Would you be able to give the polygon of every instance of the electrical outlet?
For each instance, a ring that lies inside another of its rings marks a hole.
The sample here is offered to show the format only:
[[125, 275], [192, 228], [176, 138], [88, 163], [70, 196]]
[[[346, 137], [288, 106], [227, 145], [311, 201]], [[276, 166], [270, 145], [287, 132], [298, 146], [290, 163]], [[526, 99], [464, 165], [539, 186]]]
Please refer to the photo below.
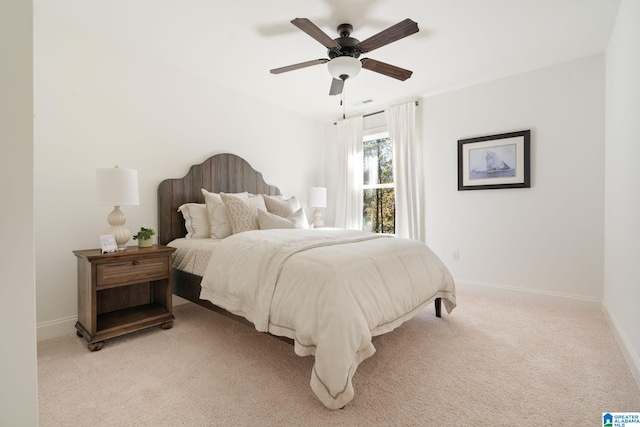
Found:
[[459, 250], [455, 249], [457, 250], [453, 250], [451, 256], [452, 261], [459, 261]]

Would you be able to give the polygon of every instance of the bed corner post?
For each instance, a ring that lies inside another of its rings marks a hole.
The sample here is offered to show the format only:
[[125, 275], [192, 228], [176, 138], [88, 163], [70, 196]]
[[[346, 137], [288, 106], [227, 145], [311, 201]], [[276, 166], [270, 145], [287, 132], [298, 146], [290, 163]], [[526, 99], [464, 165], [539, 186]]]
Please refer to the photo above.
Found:
[[435, 311], [436, 317], [440, 318], [441, 316], [441, 298], [436, 298], [434, 302], [435, 307]]

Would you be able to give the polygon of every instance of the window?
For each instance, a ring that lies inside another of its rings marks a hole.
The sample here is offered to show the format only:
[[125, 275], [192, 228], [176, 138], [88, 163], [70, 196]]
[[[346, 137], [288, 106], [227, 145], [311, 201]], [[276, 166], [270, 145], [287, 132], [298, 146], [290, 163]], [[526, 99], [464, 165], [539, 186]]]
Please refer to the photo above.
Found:
[[388, 132], [364, 136], [363, 141], [364, 172], [363, 187], [363, 230], [378, 233], [395, 234], [395, 204], [394, 185], [392, 165], [392, 147]]

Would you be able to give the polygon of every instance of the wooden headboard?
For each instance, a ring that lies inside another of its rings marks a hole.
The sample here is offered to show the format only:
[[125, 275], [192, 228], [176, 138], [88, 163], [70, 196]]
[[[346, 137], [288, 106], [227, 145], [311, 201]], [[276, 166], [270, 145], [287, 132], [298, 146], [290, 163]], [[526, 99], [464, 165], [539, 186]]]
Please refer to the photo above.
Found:
[[176, 210], [184, 203], [205, 203], [201, 190], [203, 188], [211, 192], [224, 192], [233, 193], [246, 191], [255, 194], [281, 195], [277, 187], [267, 184], [264, 180], [261, 173], [256, 171], [249, 163], [242, 158], [232, 154], [226, 153], [212, 156], [201, 164], [192, 166], [186, 176], [176, 179], [166, 179], [159, 184], [158, 191], [158, 243], [165, 245], [172, 240], [186, 236], [183, 215]]

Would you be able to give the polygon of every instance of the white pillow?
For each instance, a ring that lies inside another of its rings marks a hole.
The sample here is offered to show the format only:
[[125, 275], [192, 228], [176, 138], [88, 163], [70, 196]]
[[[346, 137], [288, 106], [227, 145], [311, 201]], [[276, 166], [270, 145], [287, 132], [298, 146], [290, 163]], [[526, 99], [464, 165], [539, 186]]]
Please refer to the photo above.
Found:
[[265, 211], [259, 210], [258, 212], [259, 228], [260, 230], [279, 229], [292, 229], [296, 227], [293, 222], [288, 219]]
[[233, 234], [241, 233], [241, 232], [259, 229], [258, 210], [267, 210], [264, 201], [261, 195], [253, 195], [249, 197], [240, 197], [236, 195], [220, 193], [222, 199], [227, 208]]
[[[205, 199], [210, 227], [210, 237], [216, 239], [222, 239], [229, 236], [233, 233], [228, 213], [228, 210], [219, 193], [211, 193], [204, 189], [201, 189]], [[248, 193], [234, 193], [235, 196], [243, 198], [248, 198]]]
[[295, 224], [295, 228], [306, 229], [310, 228], [309, 222], [306, 215], [304, 210], [301, 208], [296, 211], [286, 218], [290, 220]]
[[280, 229], [309, 228], [308, 221], [304, 210], [300, 209], [285, 218], [271, 213], [259, 210], [258, 213], [258, 217], [260, 230], [275, 229]]
[[275, 196], [263, 195], [264, 201], [266, 206], [266, 210], [270, 213], [275, 214], [282, 217], [287, 217], [301, 208], [300, 204], [294, 196], [289, 199], [285, 199], [281, 196]]
[[188, 203], [181, 205], [177, 210], [181, 212], [185, 221], [185, 227], [187, 231], [186, 238], [210, 238], [210, 227], [207, 209], [205, 204]]

